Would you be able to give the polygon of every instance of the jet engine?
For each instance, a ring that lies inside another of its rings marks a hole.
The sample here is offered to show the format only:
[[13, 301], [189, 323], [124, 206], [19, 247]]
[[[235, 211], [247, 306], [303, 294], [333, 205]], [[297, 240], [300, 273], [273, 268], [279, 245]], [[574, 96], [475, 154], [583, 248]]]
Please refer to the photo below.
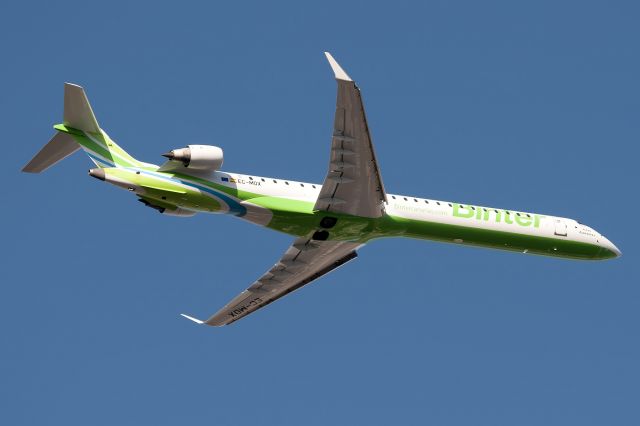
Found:
[[170, 160], [181, 162], [186, 167], [190, 169], [209, 170], [217, 170], [223, 165], [223, 150], [219, 147], [207, 145], [188, 145], [187, 147], [173, 150], [162, 155]]

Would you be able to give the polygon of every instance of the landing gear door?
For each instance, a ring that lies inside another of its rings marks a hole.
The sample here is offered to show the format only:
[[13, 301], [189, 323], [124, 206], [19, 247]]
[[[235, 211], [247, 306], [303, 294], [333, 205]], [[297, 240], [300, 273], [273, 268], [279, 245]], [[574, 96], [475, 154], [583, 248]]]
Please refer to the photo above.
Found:
[[560, 219], [557, 219], [554, 221], [555, 225], [555, 235], [560, 236], [567, 236], [567, 225], [564, 221]]

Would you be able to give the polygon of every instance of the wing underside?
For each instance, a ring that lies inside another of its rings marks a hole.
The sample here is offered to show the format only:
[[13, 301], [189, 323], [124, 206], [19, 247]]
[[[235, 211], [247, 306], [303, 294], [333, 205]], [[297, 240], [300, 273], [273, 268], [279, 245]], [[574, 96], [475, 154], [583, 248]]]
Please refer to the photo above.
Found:
[[361, 244], [350, 242], [328, 241], [315, 241], [309, 237], [297, 238], [282, 257], [272, 268], [215, 314], [205, 321], [201, 321], [186, 315], [184, 316], [196, 322], [214, 326], [220, 326], [232, 323], [306, 285], [357, 257], [356, 249]]
[[315, 207], [318, 210], [368, 217], [382, 217], [386, 197], [367, 122], [360, 90], [329, 53], [325, 53], [333, 69], [338, 86], [336, 106], [330, 156], [329, 168]]

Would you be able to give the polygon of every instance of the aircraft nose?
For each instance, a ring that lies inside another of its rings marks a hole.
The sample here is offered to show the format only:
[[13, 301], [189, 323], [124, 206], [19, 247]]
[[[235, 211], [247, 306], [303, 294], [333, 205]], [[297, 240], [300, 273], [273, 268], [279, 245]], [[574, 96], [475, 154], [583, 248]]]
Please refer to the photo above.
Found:
[[611, 257], [619, 257], [623, 254], [621, 252], [611, 241], [604, 237], [602, 237], [604, 241], [603, 242], [603, 247], [611, 252], [614, 255]]
[[612, 247], [612, 251], [616, 254], [616, 257], [621, 257], [622, 255], [621, 251], [612, 243], [610, 243]]

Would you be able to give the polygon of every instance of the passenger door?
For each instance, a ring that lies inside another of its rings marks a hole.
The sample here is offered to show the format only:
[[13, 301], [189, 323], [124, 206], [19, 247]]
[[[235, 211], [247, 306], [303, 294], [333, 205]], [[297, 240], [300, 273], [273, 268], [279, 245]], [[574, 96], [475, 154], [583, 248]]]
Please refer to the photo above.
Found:
[[555, 219], [555, 235], [560, 236], [567, 236], [567, 225], [565, 221], [560, 219]]

